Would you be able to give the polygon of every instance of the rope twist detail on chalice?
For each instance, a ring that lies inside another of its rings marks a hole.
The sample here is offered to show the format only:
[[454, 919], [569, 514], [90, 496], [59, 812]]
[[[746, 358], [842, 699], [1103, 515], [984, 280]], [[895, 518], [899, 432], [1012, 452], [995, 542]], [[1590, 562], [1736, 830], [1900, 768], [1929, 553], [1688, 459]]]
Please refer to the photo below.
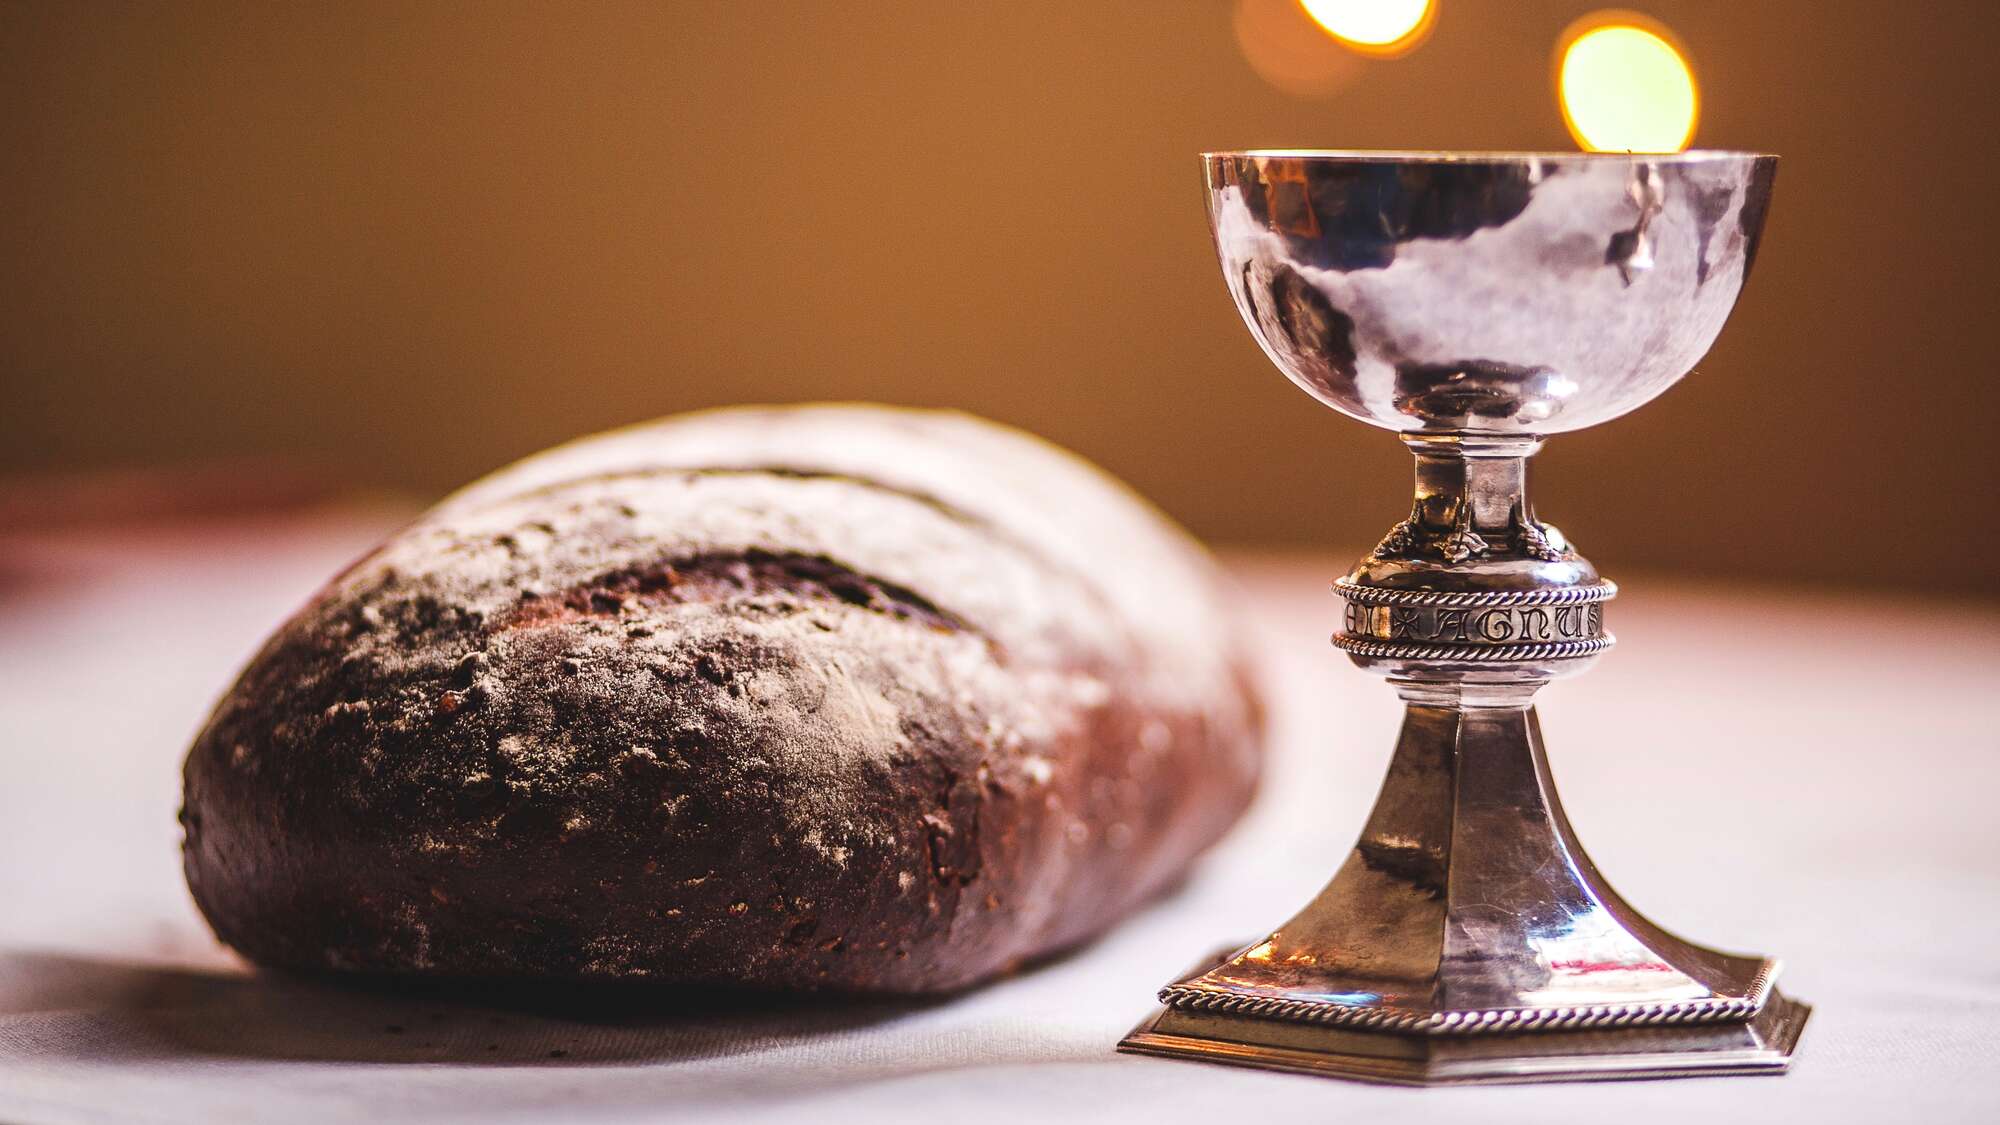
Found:
[[1529, 607], [1596, 603], [1610, 600], [1617, 595], [1617, 585], [1607, 579], [1591, 586], [1567, 587], [1543, 590], [1444, 591], [1386, 589], [1364, 585], [1342, 578], [1332, 584], [1335, 595], [1351, 602], [1371, 606], [1412, 606], [1446, 608]]

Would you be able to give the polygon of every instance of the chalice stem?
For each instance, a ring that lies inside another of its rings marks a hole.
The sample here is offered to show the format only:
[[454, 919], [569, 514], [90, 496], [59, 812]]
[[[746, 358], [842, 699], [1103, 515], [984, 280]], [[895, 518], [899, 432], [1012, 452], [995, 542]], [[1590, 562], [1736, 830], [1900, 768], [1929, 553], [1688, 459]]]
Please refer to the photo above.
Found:
[[1292, 994], [1361, 998], [1438, 1020], [1440, 1026], [1488, 1017], [1472, 1013], [1511, 1012], [1490, 1017], [1517, 1026], [1586, 1026], [1639, 1012], [1678, 1013], [1682, 1022], [1754, 1015], [1768, 986], [1767, 962], [1724, 954], [1675, 938], [1629, 907], [1598, 874], [1568, 823], [1551, 777], [1531, 696], [1537, 685], [1474, 686], [1398, 682], [1408, 706], [1389, 773], [1366, 827], [1341, 869], [1317, 899], [1251, 951]]
[[1459, 435], [1405, 435], [1415, 458], [1415, 484], [1411, 515], [1391, 530], [1374, 552], [1378, 558], [1428, 554], [1453, 565], [1481, 558], [1498, 549], [1512, 549], [1530, 558], [1555, 561], [1564, 557], [1561, 537], [1536, 521], [1527, 494], [1527, 459], [1537, 451], [1541, 442], [1532, 438], [1471, 438]]

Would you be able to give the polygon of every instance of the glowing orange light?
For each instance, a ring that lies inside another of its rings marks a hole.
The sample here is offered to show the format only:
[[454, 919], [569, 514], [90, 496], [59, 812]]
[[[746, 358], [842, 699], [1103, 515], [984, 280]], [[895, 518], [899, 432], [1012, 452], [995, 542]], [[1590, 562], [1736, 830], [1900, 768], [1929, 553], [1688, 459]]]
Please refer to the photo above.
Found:
[[1299, 4], [1320, 27], [1347, 46], [1361, 53], [1393, 58], [1414, 49], [1427, 34], [1436, 11], [1436, 0], [1299, 0]]
[[1337, 93], [1358, 78], [1366, 65], [1352, 51], [1344, 50], [1307, 16], [1297, 0], [1237, 0], [1233, 27], [1245, 60], [1267, 83], [1296, 97], [1323, 98]]
[[1698, 118], [1699, 96], [1691, 65], [1663, 27], [1633, 13], [1605, 12], [1584, 17], [1565, 31], [1558, 48], [1557, 87], [1565, 121], [1578, 146], [1592, 152], [1679, 152], [1692, 140]]

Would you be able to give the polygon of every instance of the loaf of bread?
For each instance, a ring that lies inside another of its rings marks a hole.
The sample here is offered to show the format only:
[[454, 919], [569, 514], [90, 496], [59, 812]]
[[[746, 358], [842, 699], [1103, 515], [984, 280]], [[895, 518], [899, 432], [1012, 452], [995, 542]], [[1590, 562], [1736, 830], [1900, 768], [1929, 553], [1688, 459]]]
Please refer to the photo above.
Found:
[[825, 406], [721, 411], [674, 418], [558, 447], [469, 486], [337, 577], [269, 640], [217, 706], [185, 762], [184, 868], [196, 901], [222, 939], [259, 964], [305, 970], [547, 980], [598, 978], [781, 989], [930, 992], [960, 988], [1086, 940], [1172, 882], [1245, 808], [1259, 771], [1261, 720], [1240, 641], [1207, 558], [1136, 496], [1079, 460], [1025, 435], [957, 414]]

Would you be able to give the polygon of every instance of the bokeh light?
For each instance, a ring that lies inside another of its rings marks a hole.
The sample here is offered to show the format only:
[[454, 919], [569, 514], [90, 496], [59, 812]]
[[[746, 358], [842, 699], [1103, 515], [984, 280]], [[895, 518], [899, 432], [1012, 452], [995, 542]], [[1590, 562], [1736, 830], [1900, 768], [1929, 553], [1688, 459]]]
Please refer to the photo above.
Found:
[[1608, 152], [1678, 152], [1692, 141], [1698, 119], [1699, 97], [1692, 68], [1663, 27], [1629, 13], [1600, 13], [1577, 21], [1564, 35], [1558, 46], [1557, 86], [1564, 119], [1576, 143], [1585, 150]]
[[1366, 54], [1389, 57], [1406, 53], [1418, 45], [1428, 32], [1436, 11], [1436, 0], [1298, 0], [1299, 4], [1320, 27], [1348, 47]]
[[1344, 49], [1308, 17], [1298, 0], [1237, 0], [1233, 26], [1244, 58], [1265, 82], [1296, 97], [1327, 98], [1352, 84], [1366, 67], [1354, 52]]

